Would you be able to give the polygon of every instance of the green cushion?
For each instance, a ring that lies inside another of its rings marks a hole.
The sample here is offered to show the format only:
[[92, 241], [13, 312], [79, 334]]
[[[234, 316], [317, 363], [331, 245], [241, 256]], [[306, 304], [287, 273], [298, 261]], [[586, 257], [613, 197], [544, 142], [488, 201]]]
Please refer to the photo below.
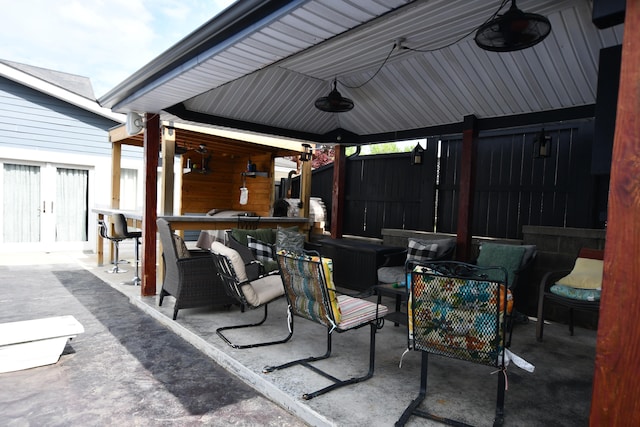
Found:
[[275, 230], [266, 228], [262, 229], [249, 230], [233, 228], [231, 231], [232, 236], [240, 243], [246, 246], [248, 245], [247, 236], [248, 234], [260, 241], [271, 244], [275, 244]]
[[[515, 278], [515, 272], [520, 268], [526, 248], [519, 245], [515, 245], [488, 243], [482, 244], [479, 256], [477, 260], [477, 265], [482, 267], [497, 266], [504, 267], [507, 271], [507, 285], [510, 286], [513, 282]], [[489, 280], [503, 280], [502, 274], [498, 271], [493, 271], [489, 273]]]

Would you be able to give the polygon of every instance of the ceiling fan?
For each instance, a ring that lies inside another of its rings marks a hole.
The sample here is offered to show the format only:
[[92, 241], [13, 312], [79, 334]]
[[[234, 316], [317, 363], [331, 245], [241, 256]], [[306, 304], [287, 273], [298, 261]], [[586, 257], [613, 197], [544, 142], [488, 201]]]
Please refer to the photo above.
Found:
[[333, 89], [328, 96], [318, 98], [315, 102], [315, 107], [323, 111], [330, 112], [345, 112], [349, 111], [354, 108], [354, 103], [351, 99], [343, 97], [337, 90], [337, 79], [334, 79], [333, 85]]
[[544, 16], [533, 13], [527, 13], [522, 11], [517, 8], [515, 0], [512, 0], [511, 6], [507, 12], [494, 18], [480, 26], [477, 31], [475, 37], [476, 44], [482, 49], [495, 52], [508, 52], [515, 51], [531, 47], [539, 43], [547, 37], [551, 30], [551, 25], [548, 19]]

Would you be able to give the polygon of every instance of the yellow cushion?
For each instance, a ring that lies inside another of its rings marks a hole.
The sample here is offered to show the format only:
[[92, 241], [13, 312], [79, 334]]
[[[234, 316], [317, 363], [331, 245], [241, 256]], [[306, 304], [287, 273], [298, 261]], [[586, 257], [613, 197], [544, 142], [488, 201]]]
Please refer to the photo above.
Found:
[[575, 265], [571, 273], [558, 281], [558, 284], [580, 289], [601, 289], [603, 272], [603, 261], [599, 260], [584, 258], [577, 258]]
[[333, 279], [333, 264], [332, 259], [326, 258], [322, 258], [322, 264], [327, 285], [329, 297], [336, 324], [340, 324], [342, 318], [335, 286]]

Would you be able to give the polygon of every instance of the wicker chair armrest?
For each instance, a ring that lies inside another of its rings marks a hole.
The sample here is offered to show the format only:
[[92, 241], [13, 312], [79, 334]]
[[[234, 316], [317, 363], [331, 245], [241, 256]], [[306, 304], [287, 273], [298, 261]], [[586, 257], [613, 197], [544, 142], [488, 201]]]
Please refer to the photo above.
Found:
[[184, 258], [179, 258], [177, 261], [178, 265], [183, 267], [188, 265], [189, 266], [205, 265], [209, 264], [213, 266], [215, 265], [213, 259], [212, 252], [206, 251], [202, 254], [198, 254], [197, 256], [193, 256]]
[[188, 251], [191, 257], [195, 258], [198, 257], [206, 257], [211, 255], [209, 254], [211, 254], [209, 250], [201, 249], [189, 249]]
[[217, 273], [216, 272], [214, 261], [210, 253], [206, 256], [197, 256], [188, 258], [184, 258], [177, 260], [177, 265], [181, 275], [186, 279], [191, 280], [210, 282], [214, 281]]

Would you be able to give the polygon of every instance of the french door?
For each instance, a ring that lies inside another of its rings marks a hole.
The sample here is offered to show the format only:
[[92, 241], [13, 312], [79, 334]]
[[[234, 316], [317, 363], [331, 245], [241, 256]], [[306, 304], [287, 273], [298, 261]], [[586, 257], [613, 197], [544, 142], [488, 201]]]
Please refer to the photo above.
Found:
[[2, 232], [0, 244], [4, 250], [81, 250], [86, 249], [88, 238], [88, 189], [89, 173], [88, 169], [58, 165], [50, 163], [24, 164], [5, 162], [2, 169]]

